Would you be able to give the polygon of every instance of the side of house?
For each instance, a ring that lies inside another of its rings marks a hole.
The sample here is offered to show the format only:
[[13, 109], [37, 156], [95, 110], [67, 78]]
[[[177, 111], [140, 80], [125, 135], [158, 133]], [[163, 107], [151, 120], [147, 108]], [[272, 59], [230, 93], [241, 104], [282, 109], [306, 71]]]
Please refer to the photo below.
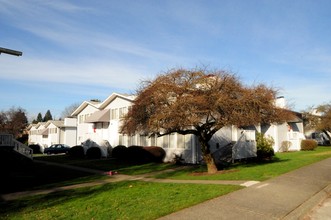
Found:
[[38, 144], [43, 147], [46, 147], [48, 142], [48, 135], [46, 127], [45, 128], [46, 122], [39, 122], [39, 123], [31, 125], [30, 127], [29, 134], [28, 144]]
[[[112, 93], [109, 97], [102, 102], [89, 101], [85, 101], [71, 114], [72, 118], [67, 118], [62, 121], [49, 121], [46, 123], [40, 123], [30, 126], [29, 135], [29, 144], [38, 144], [44, 147], [50, 146], [51, 144], [62, 143], [71, 146], [94, 142], [100, 145], [107, 143], [114, 147], [118, 145], [131, 146], [135, 145], [144, 146], [161, 146], [166, 152], [166, 156], [165, 161], [171, 161], [176, 157], [180, 157], [189, 163], [200, 163], [202, 160], [201, 150], [197, 138], [193, 135], [181, 135], [176, 133], [159, 137], [155, 136], [148, 136], [138, 133], [132, 136], [124, 135], [119, 132], [121, 124], [121, 118], [126, 114], [133, 103], [135, 96], [116, 93]], [[238, 128], [235, 126], [228, 126], [221, 129], [213, 136], [210, 142], [211, 152], [218, 158], [225, 154], [230, 155], [232, 160], [256, 156], [256, 146], [255, 135], [257, 131], [267, 136], [271, 136], [274, 141], [274, 148], [275, 152], [284, 151], [283, 145], [286, 143], [290, 146], [288, 150], [300, 150], [300, 144], [302, 139], [304, 139], [303, 130], [303, 122], [300, 114], [296, 112], [296, 117], [294, 120], [281, 124], [256, 125], [245, 128]], [[283, 97], [276, 102], [277, 105], [285, 106]]]
[[83, 142], [90, 138], [91, 134], [96, 130], [93, 128], [93, 124], [89, 123], [86, 122], [86, 119], [94, 113], [100, 110], [98, 108], [100, 104], [99, 102], [84, 101], [72, 114], [71, 116], [77, 118], [76, 129], [77, 134], [76, 137], [76, 141], [75, 145], [79, 145]]
[[52, 120], [45, 122], [39, 122], [38, 124], [34, 124], [29, 126], [29, 137], [28, 141], [29, 145], [32, 144], [39, 144], [43, 148], [48, 147], [53, 144], [66, 144], [73, 147], [76, 143], [76, 118], [66, 118], [62, 121]]
[[[84, 102], [73, 112], [72, 116], [77, 118], [77, 144], [90, 140], [98, 144], [106, 141], [113, 147], [119, 145], [130, 146], [134, 145], [145, 146], [161, 146], [166, 152], [166, 161], [172, 160], [176, 157], [180, 157], [190, 163], [198, 163], [202, 161], [202, 156], [199, 144], [195, 135], [181, 135], [176, 133], [160, 137], [152, 136], [147, 136], [144, 134], [137, 134], [130, 136], [119, 133], [119, 129], [121, 125], [121, 119], [127, 112], [134, 100], [134, 96], [113, 93], [107, 99], [100, 103], [96, 103]], [[282, 151], [281, 145], [286, 142], [290, 143], [290, 150], [300, 150], [300, 143], [303, 138], [303, 124], [299, 114], [297, 114], [297, 118], [291, 121], [281, 124], [259, 125], [243, 129], [232, 126], [225, 127], [221, 129], [215, 134], [210, 142], [211, 148], [211, 152], [214, 153], [225, 151], [230, 145], [232, 159], [239, 159], [256, 156], [256, 150], [255, 133], [260, 132], [267, 136], [271, 136], [274, 140], [274, 148], [275, 152]], [[278, 101], [278, 105], [284, 105], [283, 97]]]

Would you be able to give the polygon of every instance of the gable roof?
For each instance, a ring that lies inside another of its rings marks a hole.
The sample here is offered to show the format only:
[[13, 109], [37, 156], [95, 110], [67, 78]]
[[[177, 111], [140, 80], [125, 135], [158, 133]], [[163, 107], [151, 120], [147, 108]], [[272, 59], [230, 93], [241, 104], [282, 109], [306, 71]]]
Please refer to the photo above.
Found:
[[64, 127], [64, 121], [54, 120], [51, 120], [47, 121], [47, 122], [45, 126], [47, 128], [50, 124], [54, 124], [55, 126], [60, 128], [63, 127]]
[[99, 109], [103, 109], [107, 106], [114, 100], [118, 97], [131, 102], [137, 97], [133, 95], [122, 94], [116, 93], [112, 93], [112, 94], [100, 104]]
[[81, 111], [82, 111], [89, 105], [97, 109], [99, 108], [100, 104], [100, 102], [89, 101], [85, 101], [70, 115], [73, 117], [77, 116]]
[[38, 124], [34, 127], [37, 129], [38, 129], [42, 126], [45, 126], [46, 122], [38, 122]]

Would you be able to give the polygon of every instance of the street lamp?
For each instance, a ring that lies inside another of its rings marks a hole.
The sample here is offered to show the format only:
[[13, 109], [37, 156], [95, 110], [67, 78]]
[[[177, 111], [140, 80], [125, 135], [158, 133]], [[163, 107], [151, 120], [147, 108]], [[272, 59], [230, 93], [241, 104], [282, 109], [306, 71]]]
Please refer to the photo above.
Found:
[[22, 52], [20, 51], [13, 50], [5, 48], [0, 47], [0, 54], [3, 53], [4, 53], [17, 56], [22, 56]]

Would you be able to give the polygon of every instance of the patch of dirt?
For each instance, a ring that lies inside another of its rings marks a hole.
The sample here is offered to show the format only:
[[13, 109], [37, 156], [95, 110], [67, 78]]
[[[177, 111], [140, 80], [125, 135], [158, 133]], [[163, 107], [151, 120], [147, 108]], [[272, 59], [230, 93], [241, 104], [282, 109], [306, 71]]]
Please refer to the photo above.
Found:
[[193, 176], [207, 176], [221, 174], [231, 173], [235, 172], [239, 172], [239, 170], [238, 169], [234, 169], [232, 170], [223, 170], [217, 171], [217, 172], [213, 174], [209, 174], [208, 172], [194, 172], [189, 175]]

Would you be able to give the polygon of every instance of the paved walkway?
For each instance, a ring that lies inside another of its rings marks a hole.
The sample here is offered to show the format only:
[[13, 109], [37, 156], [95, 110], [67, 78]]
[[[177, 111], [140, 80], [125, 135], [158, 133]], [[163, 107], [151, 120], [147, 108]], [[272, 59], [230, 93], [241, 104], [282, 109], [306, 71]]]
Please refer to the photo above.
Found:
[[267, 219], [329, 219], [331, 210], [329, 209], [321, 216], [313, 215], [322, 209], [316, 205], [320, 204], [321, 207], [327, 203], [322, 203], [327, 197], [331, 195], [331, 158], [313, 164], [299, 169], [269, 180], [254, 185], [218, 198], [213, 199], [180, 211], [171, 214], [159, 219], [164, 220], [174, 220], [178, 219], [182, 220], [207, 219], [224, 219], [228, 220], [235, 219], [244, 219], [248, 220]]
[[314, 208], [305, 216], [304, 220], [324, 220], [331, 219], [331, 196], [330, 196], [325, 199], [325, 200], [320, 203]]

